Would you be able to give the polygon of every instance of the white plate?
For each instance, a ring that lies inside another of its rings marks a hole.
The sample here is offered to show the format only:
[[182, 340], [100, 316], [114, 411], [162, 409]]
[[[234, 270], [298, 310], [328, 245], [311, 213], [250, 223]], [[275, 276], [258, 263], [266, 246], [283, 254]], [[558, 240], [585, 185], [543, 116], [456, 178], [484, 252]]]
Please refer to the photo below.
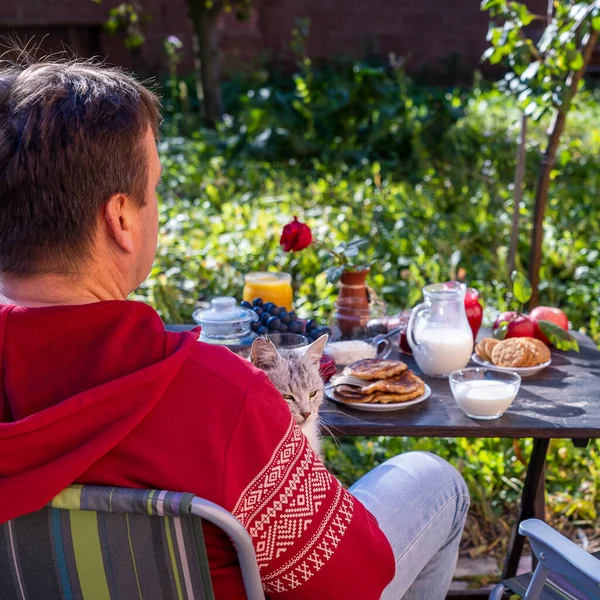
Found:
[[431, 388], [425, 383], [425, 390], [423, 394], [417, 398], [405, 402], [384, 404], [368, 403], [351, 403], [343, 401], [337, 398], [335, 394], [334, 387], [330, 386], [325, 389], [325, 393], [326, 397], [336, 403], [347, 407], [354, 408], [358, 410], [374, 412], [385, 412], [403, 409], [420, 403], [427, 399], [431, 394]]
[[491, 369], [503, 372], [513, 372], [518, 374], [522, 377], [528, 377], [536, 374], [550, 365], [552, 361], [550, 360], [544, 363], [530, 367], [500, 367], [482, 359], [474, 352], [472, 356], [472, 361], [481, 366]]

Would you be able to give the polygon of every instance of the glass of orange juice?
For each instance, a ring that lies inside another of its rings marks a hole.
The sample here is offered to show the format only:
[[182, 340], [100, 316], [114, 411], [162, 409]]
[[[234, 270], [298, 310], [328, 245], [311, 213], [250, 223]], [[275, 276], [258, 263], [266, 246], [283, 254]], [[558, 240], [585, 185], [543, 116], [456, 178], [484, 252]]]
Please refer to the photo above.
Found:
[[292, 311], [293, 291], [291, 281], [291, 275], [287, 273], [269, 272], [255, 272], [245, 275], [245, 284], [243, 292], [243, 300], [251, 302], [256, 298], [261, 298], [265, 302], [272, 302], [278, 306], [284, 306], [288, 311]]

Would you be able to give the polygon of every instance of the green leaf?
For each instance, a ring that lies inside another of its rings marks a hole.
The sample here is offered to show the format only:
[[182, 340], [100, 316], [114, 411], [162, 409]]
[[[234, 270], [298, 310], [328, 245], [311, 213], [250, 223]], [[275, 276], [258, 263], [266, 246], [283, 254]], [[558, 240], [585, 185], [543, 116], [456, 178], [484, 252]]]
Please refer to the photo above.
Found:
[[579, 348], [578, 343], [574, 336], [569, 332], [563, 329], [554, 323], [546, 320], [538, 320], [538, 325], [543, 333], [557, 349], [565, 351], [574, 350], [579, 353]]
[[499, 325], [499, 327], [495, 330], [493, 334], [494, 338], [501, 340], [505, 340], [508, 330], [509, 321], [502, 321]]
[[341, 277], [345, 269], [342, 265], [337, 267], [333, 267], [329, 268], [325, 271], [326, 277], [327, 282], [332, 283], [337, 283]]
[[516, 299], [522, 304], [526, 304], [530, 300], [532, 293], [532, 288], [530, 283], [526, 276], [516, 270], [512, 272], [511, 278], [513, 282], [513, 293]]
[[569, 49], [566, 54], [566, 60], [568, 65], [570, 69], [578, 71], [584, 64], [583, 55], [578, 51], [573, 49]]
[[592, 23], [592, 27], [597, 31], [600, 31], [600, 15], [598, 16], [593, 17], [591, 23]]

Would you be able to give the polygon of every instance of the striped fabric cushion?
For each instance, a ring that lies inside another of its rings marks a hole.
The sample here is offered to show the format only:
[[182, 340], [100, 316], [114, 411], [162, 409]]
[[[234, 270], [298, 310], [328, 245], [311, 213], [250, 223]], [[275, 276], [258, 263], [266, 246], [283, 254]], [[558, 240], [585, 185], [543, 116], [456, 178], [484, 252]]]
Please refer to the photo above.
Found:
[[8, 600], [214, 600], [200, 519], [190, 515], [192, 494], [86, 486], [74, 486], [65, 490], [44, 509], [0, 525], [0, 599]]

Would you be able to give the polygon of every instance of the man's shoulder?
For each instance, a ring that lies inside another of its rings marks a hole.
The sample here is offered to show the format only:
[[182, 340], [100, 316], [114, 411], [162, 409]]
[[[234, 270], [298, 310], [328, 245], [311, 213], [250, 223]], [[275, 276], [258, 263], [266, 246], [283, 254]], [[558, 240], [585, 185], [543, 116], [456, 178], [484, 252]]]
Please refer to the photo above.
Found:
[[262, 370], [256, 368], [248, 361], [235, 354], [225, 347], [201, 342], [195, 342], [183, 367], [181, 375], [186, 378], [191, 378], [196, 386], [201, 385], [204, 389], [208, 386], [217, 386], [222, 389], [228, 389], [232, 392], [237, 392], [242, 395], [249, 391], [264, 386], [267, 377]]

